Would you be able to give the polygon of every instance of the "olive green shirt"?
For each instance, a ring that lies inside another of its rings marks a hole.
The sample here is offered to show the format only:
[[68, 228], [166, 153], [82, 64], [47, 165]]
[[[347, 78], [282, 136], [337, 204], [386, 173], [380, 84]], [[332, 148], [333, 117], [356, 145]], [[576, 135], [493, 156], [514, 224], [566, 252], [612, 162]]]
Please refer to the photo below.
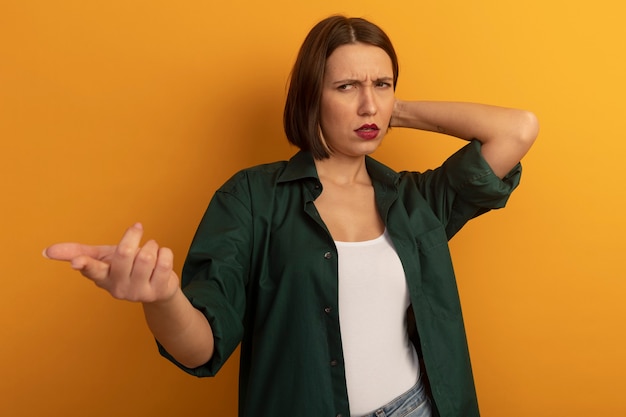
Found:
[[[241, 342], [239, 417], [350, 417], [339, 323], [337, 249], [313, 202], [323, 190], [312, 157], [308, 152], [299, 152], [290, 160], [250, 168], [237, 173], [216, 192], [197, 231], [183, 269], [182, 288], [192, 304], [206, 315], [214, 332], [215, 352], [208, 364], [192, 369], [176, 364], [188, 372], [199, 377], [214, 375]], [[468, 220], [491, 209], [503, 207], [521, 177], [521, 165], [516, 166], [502, 181], [495, 175], [481, 155], [479, 141], [472, 141], [453, 155], [439, 168], [422, 173], [394, 171], [369, 157], [365, 162], [375, 190], [376, 204], [403, 265], [419, 335], [418, 347], [432, 391], [436, 415], [447, 417], [473, 417], [479, 414], [458, 293], [447, 242]], [[162, 354], [177, 362], [160, 347]]]

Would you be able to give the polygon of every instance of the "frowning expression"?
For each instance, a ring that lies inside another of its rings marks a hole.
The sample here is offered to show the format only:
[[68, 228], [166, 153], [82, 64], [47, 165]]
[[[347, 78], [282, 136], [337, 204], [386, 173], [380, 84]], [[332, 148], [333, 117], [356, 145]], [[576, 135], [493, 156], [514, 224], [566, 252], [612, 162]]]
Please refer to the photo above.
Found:
[[323, 138], [331, 152], [331, 157], [360, 157], [372, 153], [380, 144], [388, 128], [395, 100], [393, 84], [394, 83], [391, 59], [383, 49], [369, 44], [356, 43], [339, 46], [327, 59], [322, 91], [320, 114], [320, 121]]

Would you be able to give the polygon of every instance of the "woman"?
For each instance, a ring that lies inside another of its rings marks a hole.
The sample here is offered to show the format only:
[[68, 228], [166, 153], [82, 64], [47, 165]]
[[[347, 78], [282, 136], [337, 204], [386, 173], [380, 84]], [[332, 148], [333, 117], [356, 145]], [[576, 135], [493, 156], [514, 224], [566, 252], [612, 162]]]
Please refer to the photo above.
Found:
[[[117, 246], [53, 245], [44, 252], [49, 258], [70, 261], [71, 266], [119, 299], [142, 302], [147, 322], [163, 354], [191, 375], [213, 376], [241, 342], [240, 391], [239, 416], [445, 416], [466, 417], [479, 415], [458, 296], [447, 242], [468, 220], [491, 209], [503, 207], [519, 181], [521, 170], [519, 162], [537, 137], [538, 121], [530, 112], [468, 103], [401, 101], [394, 98], [399, 66], [392, 44], [382, 30], [366, 20], [333, 16], [318, 23], [306, 37], [293, 69], [284, 117], [286, 137], [301, 150], [290, 160], [241, 170], [216, 192], [200, 224], [183, 269], [181, 290], [170, 250], [151, 240], [140, 246], [143, 231], [140, 223], [129, 228]], [[377, 149], [390, 126], [441, 132], [470, 142], [437, 169], [425, 173], [395, 172], [367, 156]]]

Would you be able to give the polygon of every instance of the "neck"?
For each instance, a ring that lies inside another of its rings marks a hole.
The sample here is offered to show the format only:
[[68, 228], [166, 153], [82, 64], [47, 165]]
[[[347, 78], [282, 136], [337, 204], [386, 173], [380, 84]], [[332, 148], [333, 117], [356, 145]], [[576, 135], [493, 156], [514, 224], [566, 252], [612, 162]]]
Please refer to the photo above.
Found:
[[332, 157], [322, 160], [315, 160], [316, 168], [320, 179], [322, 183], [330, 181], [337, 184], [344, 185], [363, 183], [371, 183], [369, 175], [367, 171], [364, 156], [355, 158], [339, 158], [331, 156]]

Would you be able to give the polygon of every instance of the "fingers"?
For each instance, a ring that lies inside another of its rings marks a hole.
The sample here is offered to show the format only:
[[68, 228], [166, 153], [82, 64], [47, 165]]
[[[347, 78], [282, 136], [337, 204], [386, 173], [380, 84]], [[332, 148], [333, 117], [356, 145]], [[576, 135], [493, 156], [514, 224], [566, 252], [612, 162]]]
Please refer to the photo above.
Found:
[[[107, 277], [99, 281], [93, 280], [96, 284], [105, 289], [115, 298], [138, 302], [151, 302], [169, 297], [178, 283], [177, 276], [172, 277], [173, 255], [170, 249], [160, 248], [154, 240], [147, 241], [144, 245], [140, 246], [144, 228], [138, 223], [127, 229], [111, 258]], [[97, 275], [104, 271], [103, 266], [92, 263], [90, 272], [95, 271], [92, 275]]]
[[137, 223], [126, 230], [126, 231], [113, 254], [111, 261], [110, 275], [112, 279], [123, 279], [130, 276], [135, 258], [139, 251], [139, 246], [143, 233], [143, 228], [141, 224]]
[[152, 240], [147, 242], [138, 252], [134, 263], [130, 279], [130, 285], [127, 291], [127, 296], [136, 300], [140, 300], [149, 302], [168, 297], [172, 292], [173, 284], [178, 284], [178, 278], [172, 279], [173, 257], [172, 251], [168, 248], [160, 248], [156, 242]]
[[131, 272], [131, 279], [145, 281], [149, 281], [157, 263], [158, 254], [159, 248], [157, 244], [154, 240], [150, 240], [137, 252]]
[[173, 266], [173, 254], [170, 249], [164, 247], [160, 248], [154, 240], [150, 240], [141, 247], [136, 254], [130, 275], [131, 281], [142, 282], [150, 284], [156, 282], [164, 281], [169, 279]]
[[64, 243], [52, 245], [45, 250], [43, 255], [48, 258], [57, 260], [70, 261], [72, 268], [79, 271], [82, 275], [93, 281], [96, 285], [108, 291], [114, 298], [148, 302], [168, 298], [178, 286], [178, 277], [173, 272], [173, 255], [171, 250], [167, 248], [160, 248], [154, 240], [147, 241], [141, 248], [140, 244], [143, 234], [143, 228], [141, 224], [137, 223], [126, 230], [117, 246], [91, 246], [74, 243]]
[[114, 251], [114, 246], [97, 246], [85, 245], [77, 243], [58, 243], [52, 245], [44, 250], [42, 254], [45, 258], [62, 261], [69, 261], [80, 256], [87, 256], [96, 259], [103, 259], [110, 255]]
[[[157, 261], [152, 274], [151, 281], [152, 287], [166, 289], [169, 284], [170, 286], [173, 270], [173, 258], [174, 260], [173, 252], [168, 248], [163, 247], [159, 249], [158, 254]], [[174, 284], [178, 285], [178, 280], [176, 279]]]

